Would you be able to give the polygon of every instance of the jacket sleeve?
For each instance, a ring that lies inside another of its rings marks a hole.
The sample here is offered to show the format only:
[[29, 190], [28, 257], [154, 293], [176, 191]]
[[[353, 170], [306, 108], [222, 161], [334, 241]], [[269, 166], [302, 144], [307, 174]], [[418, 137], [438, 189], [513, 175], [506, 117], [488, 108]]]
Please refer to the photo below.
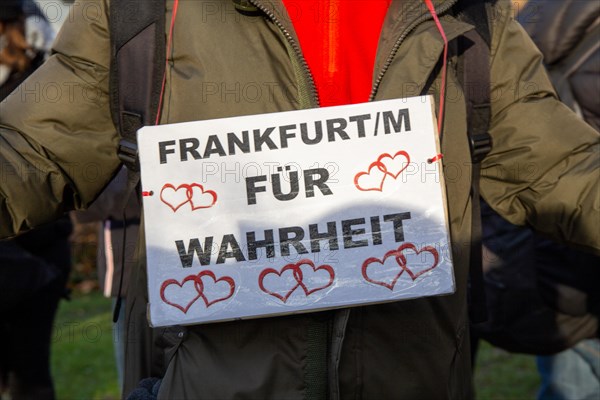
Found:
[[54, 219], [69, 209], [80, 209], [90, 204], [116, 172], [119, 162], [116, 153], [118, 136], [111, 118], [108, 92], [109, 82], [110, 44], [108, 26], [107, 4], [101, 0], [95, 0], [84, 3], [75, 3], [53, 47], [53, 55], [20, 86], [1, 103], [0, 114], [0, 238], [11, 236]]
[[[93, 203], [84, 211], [78, 211], [71, 214], [77, 222], [87, 223], [109, 219], [122, 220], [125, 215], [126, 220], [140, 219], [140, 208], [139, 199], [133, 194], [128, 193], [128, 172], [126, 167], [122, 167], [114, 178], [106, 187]], [[125, 204], [122, 203], [126, 200]]]
[[528, 224], [538, 231], [554, 238], [600, 254], [600, 186], [600, 138], [599, 134], [558, 101], [543, 67], [541, 55], [519, 24], [512, 19], [507, 9], [496, 14], [494, 18], [491, 53], [492, 119], [490, 130], [493, 140], [493, 149], [482, 164], [481, 193], [485, 200], [501, 215], [514, 224], [521, 225]]

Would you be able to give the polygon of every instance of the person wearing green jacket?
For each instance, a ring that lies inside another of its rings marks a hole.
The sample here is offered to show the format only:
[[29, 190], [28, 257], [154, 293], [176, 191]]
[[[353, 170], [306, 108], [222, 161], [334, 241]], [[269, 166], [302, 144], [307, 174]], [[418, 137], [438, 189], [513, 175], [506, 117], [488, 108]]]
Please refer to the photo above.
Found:
[[[148, 329], [145, 317], [147, 295], [143, 253], [128, 289], [127, 313], [129, 317], [125, 393], [131, 391], [142, 377], [162, 377], [158, 399], [270, 398], [275, 399], [342, 398], [464, 399], [470, 396], [471, 374], [467, 304], [467, 288], [471, 234], [471, 160], [467, 132], [466, 106], [458, 77], [456, 40], [475, 28], [459, 18], [458, 0], [438, 0], [433, 2], [440, 26], [421, 0], [391, 1], [371, 7], [370, 2], [325, 2], [336, 14], [363, 18], [365, 24], [354, 24], [355, 29], [340, 28], [342, 19], [315, 18], [315, 30], [350, 34], [345, 40], [332, 34], [324, 51], [355, 63], [366, 60], [369, 87], [351, 101], [380, 100], [432, 94], [439, 113], [440, 87], [447, 87], [441, 144], [444, 166], [459, 172], [445, 182], [456, 288], [452, 295], [289, 316], [212, 324]], [[108, 4], [107, 0], [91, 0], [74, 4], [75, 13], [64, 26], [53, 46], [54, 55], [0, 106], [0, 236], [11, 236], [50, 220], [70, 209], [87, 208], [121, 165], [116, 153], [119, 138], [110, 114], [109, 92], [111, 55]], [[516, 224], [527, 224], [539, 231], [589, 251], [600, 253], [600, 237], [597, 227], [599, 209], [599, 135], [558, 101], [541, 63], [541, 55], [513, 18], [509, 0], [489, 1], [490, 41], [491, 121], [492, 150], [482, 163], [481, 195], [503, 217]], [[350, 81], [338, 81], [330, 64], [315, 65], [310, 35], [296, 18], [314, 2], [251, 0], [256, 12], [237, 12], [231, 0], [183, 1], [168, 1], [164, 19], [172, 30], [159, 124], [319, 107], [327, 82], [347, 87], [364, 66], [345, 75]], [[379, 24], [381, 33], [364, 35], [362, 25]], [[235, 89], [250, 86], [262, 88], [256, 97]], [[376, 39], [360, 41], [353, 34]], [[446, 52], [440, 27], [449, 45]]]

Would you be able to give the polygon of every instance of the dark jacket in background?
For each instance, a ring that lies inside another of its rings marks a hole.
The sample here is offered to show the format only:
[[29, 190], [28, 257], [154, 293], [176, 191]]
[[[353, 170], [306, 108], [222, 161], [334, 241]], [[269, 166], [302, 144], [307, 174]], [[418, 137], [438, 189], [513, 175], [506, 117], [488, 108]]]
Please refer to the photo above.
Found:
[[[484, 203], [482, 207], [483, 221], [484, 267], [487, 282], [489, 318], [486, 323], [475, 327], [477, 334], [493, 344], [510, 351], [534, 354], [553, 354], [573, 346], [580, 340], [598, 335], [598, 317], [600, 313], [600, 291], [597, 286], [600, 281], [599, 257], [573, 249], [534, 233], [531, 229], [510, 224]], [[561, 100], [596, 129], [600, 129], [600, 1], [549, 1], [530, 1], [517, 16], [543, 54], [546, 67]], [[565, 138], [576, 133], [565, 129]], [[587, 216], [597, 220], [597, 214]]]
[[[562, 101], [575, 111], [596, 130], [600, 131], [600, 1], [566, 0], [562, 1], [533, 1], [528, 4], [521, 15], [532, 17], [519, 19], [536, 44], [542, 52], [547, 69]], [[538, 269], [538, 277], [543, 297], [561, 312], [575, 316], [580, 316], [590, 313], [600, 316], [600, 291], [597, 286], [600, 281], [600, 258], [587, 253], [579, 252], [536, 235], [536, 257], [535, 262]], [[566, 130], [565, 135], [573, 134]]]

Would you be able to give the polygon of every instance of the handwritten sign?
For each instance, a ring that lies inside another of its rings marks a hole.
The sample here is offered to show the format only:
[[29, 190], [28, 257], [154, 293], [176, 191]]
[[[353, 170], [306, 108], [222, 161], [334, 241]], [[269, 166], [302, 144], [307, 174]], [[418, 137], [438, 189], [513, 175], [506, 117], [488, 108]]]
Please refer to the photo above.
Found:
[[353, 105], [147, 127], [138, 132], [144, 209], [151, 325], [156, 326], [197, 323], [276, 315], [375, 303], [450, 293], [455, 291], [446, 212], [445, 192], [440, 162], [429, 162], [440, 152], [430, 96]]

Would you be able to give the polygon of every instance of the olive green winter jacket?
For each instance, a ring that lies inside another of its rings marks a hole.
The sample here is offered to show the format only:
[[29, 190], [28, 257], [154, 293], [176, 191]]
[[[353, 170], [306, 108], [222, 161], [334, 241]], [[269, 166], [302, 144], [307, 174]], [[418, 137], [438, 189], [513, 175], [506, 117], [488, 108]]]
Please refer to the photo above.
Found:
[[[465, 102], [457, 78], [457, 38], [474, 27], [454, 17], [453, 0], [434, 1], [450, 44], [448, 85], [442, 147], [457, 292], [453, 295], [318, 313], [187, 327], [171, 327], [149, 332], [144, 323], [146, 296], [143, 268], [128, 298], [131, 325], [128, 348], [126, 392], [140, 376], [163, 375], [159, 399], [213, 399], [220, 398], [285, 399], [324, 398], [326, 391], [331, 399], [465, 399], [471, 386], [466, 294], [471, 220], [471, 160], [466, 130]], [[120, 167], [115, 151], [118, 139], [108, 106], [110, 51], [107, 0], [78, 2], [54, 45], [54, 56], [0, 106], [0, 234], [5, 237], [48, 221], [68, 209], [87, 207]], [[542, 68], [540, 55], [511, 14], [509, 0], [499, 0], [490, 10], [491, 31], [492, 151], [482, 164], [481, 194], [492, 207], [514, 224], [529, 224], [540, 231], [599, 253], [599, 136], [558, 101]], [[168, 123], [316, 107], [319, 101], [286, 11], [279, 0], [252, 0], [263, 12], [259, 15], [237, 13], [230, 0], [180, 0], [168, 65], [161, 123]], [[376, 59], [372, 96], [375, 101], [430, 93], [439, 101], [439, 66], [444, 43], [426, 8], [417, 0], [393, 1], [384, 23]], [[170, 22], [171, 1], [164, 18]]]

